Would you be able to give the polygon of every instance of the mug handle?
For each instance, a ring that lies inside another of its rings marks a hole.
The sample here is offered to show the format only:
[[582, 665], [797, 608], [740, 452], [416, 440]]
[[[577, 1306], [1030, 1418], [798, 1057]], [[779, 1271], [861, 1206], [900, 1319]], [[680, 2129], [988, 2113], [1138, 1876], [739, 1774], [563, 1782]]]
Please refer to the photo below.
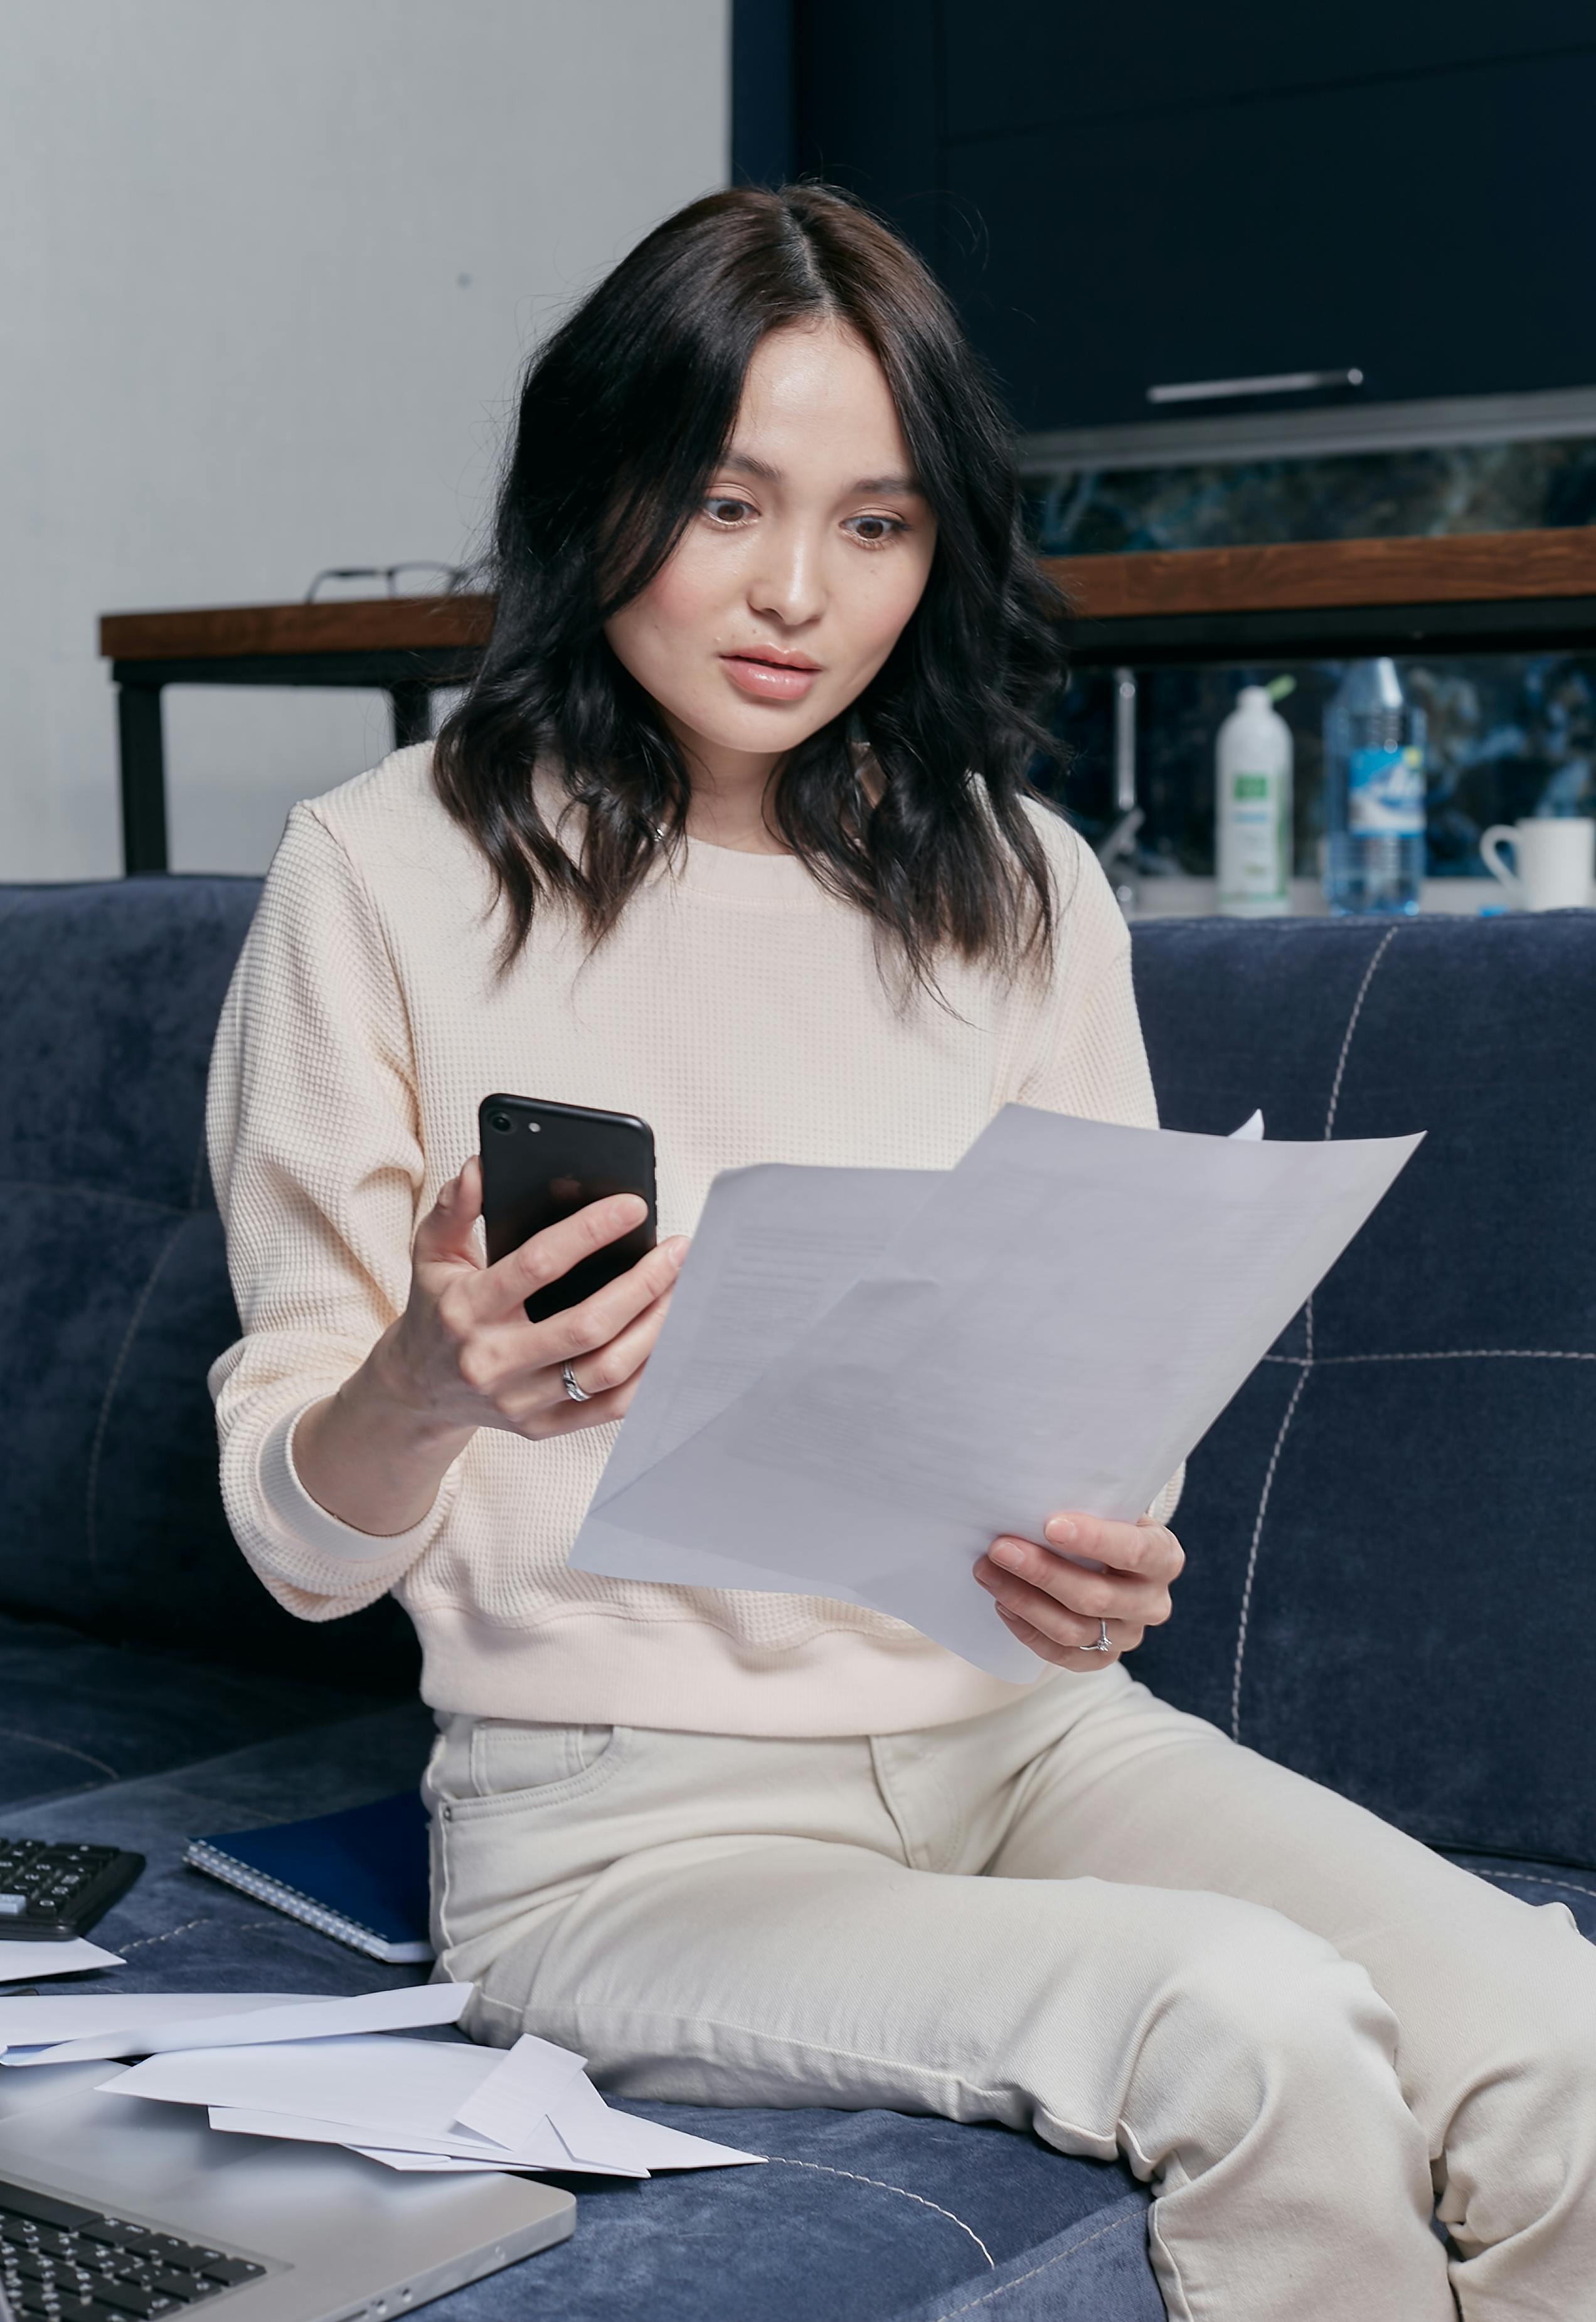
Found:
[[1482, 834], [1479, 843], [1480, 852], [1488, 870], [1509, 892], [1515, 901], [1521, 902], [1524, 891], [1520, 878], [1501, 861], [1500, 851], [1504, 844], [1514, 846], [1516, 855], [1517, 833], [1512, 826], [1498, 824], [1490, 827]]

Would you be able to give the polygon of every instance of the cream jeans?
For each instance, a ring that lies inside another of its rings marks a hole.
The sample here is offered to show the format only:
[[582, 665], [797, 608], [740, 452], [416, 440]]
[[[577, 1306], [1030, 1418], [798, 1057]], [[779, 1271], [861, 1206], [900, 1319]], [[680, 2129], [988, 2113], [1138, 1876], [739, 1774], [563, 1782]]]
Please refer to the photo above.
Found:
[[[1168, 1707], [1117, 1669], [1049, 1679], [1021, 1702], [964, 1723], [880, 1737], [780, 1739], [444, 1718], [428, 1770], [438, 1972], [476, 1981], [473, 2034], [505, 2045], [527, 2028], [580, 2051], [614, 2093], [716, 2105], [885, 2107], [1030, 2128], [1063, 2153], [1125, 2159], [1156, 2190], [1149, 2252], [1169, 2313], [1185, 2322], [1578, 2321], [1596, 2309], [1596, 1956], [1559, 1903], [1533, 1908], [1445, 1861], [1363, 1810]], [[1453, 2259], [1429, 2227], [1433, 2202], [1453, 2241]]]

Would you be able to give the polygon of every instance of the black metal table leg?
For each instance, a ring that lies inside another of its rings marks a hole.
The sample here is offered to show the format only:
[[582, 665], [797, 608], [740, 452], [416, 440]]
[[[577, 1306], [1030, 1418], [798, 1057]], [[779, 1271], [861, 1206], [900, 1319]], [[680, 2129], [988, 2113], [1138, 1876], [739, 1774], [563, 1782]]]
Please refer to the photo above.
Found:
[[165, 872], [169, 869], [160, 686], [123, 681], [117, 686], [123, 874]]
[[393, 714], [394, 747], [399, 749], [431, 738], [431, 684], [424, 680], [404, 680], [388, 685]]

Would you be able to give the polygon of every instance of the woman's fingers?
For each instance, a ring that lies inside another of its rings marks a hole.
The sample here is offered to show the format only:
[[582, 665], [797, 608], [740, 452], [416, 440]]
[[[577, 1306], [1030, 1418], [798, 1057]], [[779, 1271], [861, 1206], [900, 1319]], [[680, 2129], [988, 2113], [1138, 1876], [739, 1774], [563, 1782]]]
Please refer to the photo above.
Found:
[[1166, 1621], [1171, 1612], [1170, 1586], [1185, 1560], [1179, 1542], [1168, 1530], [1146, 1518], [1133, 1525], [1071, 1513], [1051, 1519], [1045, 1528], [1053, 1548], [1012, 1535], [1000, 1536], [975, 1567], [975, 1575], [1012, 1627], [1018, 1623], [1051, 1648], [1047, 1658], [1057, 1658], [1058, 1649], [1076, 1651], [1099, 1641], [1099, 1622], [1108, 1621], [1116, 1651], [1133, 1650], [1146, 1628]]
[[[974, 1567], [975, 1578], [992, 1595], [997, 1609], [1013, 1627], [1017, 1623], [1054, 1647], [1077, 1651], [1099, 1643], [1101, 1622], [1108, 1615], [1083, 1615], [1045, 1591], [992, 1565], [989, 1556]], [[1108, 1619], [1110, 1640], [1117, 1652], [1138, 1643], [1147, 1623], [1117, 1616]], [[1098, 1653], [1091, 1658], [1100, 1662], [1108, 1658]]]
[[1006, 1535], [997, 1540], [976, 1568], [979, 1578], [1005, 1577], [1020, 1595], [1009, 1600], [1025, 1611], [1027, 1591], [1050, 1599], [1091, 1625], [1104, 1618], [1156, 1625], [1168, 1618], [1171, 1609], [1169, 1581], [1161, 1577], [1164, 1559], [1159, 1558], [1153, 1572], [1084, 1569], [1037, 1543]]
[[[538, 1440], [624, 1418], [635, 1394], [642, 1371], [663, 1316], [662, 1311], [644, 1335], [642, 1320], [635, 1331], [625, 1335], [633, 1342], [646, 1334], [647, 1342], [637, 1351], [630, 1348], [625, 1358], [631, 1365], [620, 1384], [606, 1387], [591, 1385], [582, 1373], [593, 1374], [597, 1364], [607, 1371], [609, 1349], [604, 1349], [598, 1357], [586, 1357], [572, 1367], [579, 1382], [588, 1388], [588, 1399], [579, 1403], [567, 1396], [557, 1373], [553, 1394], [524, 1422], [521, 1431]], [[669, 1306], [669, 1296], [656, 1303], [661, 1311]]]
[[[631, 1324], [593, 1349], [569, 1358], [573, 1375], [591, 1399], [630, 1383], [652, 1350], [670, 1304], [670, 1294], [667, 1291], [650, 1304]], [[561, 1395], [564, 1395], [563, 1380], [557, 1372], [552, 1375]]]
[[1135, 1522], [1107, 1519], [1069, 1510], [1051, 1516], [1044, 1529], [1044, 1539], [1063, 1557], [1141, 1576], [1168, 1586], [1179, 1575], [1184, 1565], [1184, 1553], [1173, 1533], [1145, 1515]]
[[456, 1177], [440, 1188], [433, 1208], [422, 1219], [415, 1236], [414, 1255], [416, 1263], [462, 1263], [481, 1270], [474, 1230], [481, 1208], [481, 1181], [479, 1162], [472, 1156]]
[[1110, 1669], [1122, 1653], [1134, 1653], [1141, 1641], [1141, 1630], [1108, 1623], [1108, 1644], [1114, 1648], [1108, 1654], [1099, 1650], [1102, 1634], [1094, 1627], [1090, 1650], [1058, 1637], [1002, 1604], [996, 1604], [999, 1621], [1043, 1660], [1048, 1660], [1061, 1669]]
[[579, 1303], [533, 1326], [526, 1341], [525, 1358], [530, 1364], [557, 1366], [605, 1348], [673, 1287], [689, 1244], [686, 1236], [671, 1236], [625, 1272]]
[[575, 1266], [635, 1229], [648, 1213], [640, 1195], [619, 1194], [588, 1204], [538, 1232], [484, 1270], [471, 1288], [471, 1310], [479, 1319], [511, 1318], [526, 1299], [570, 1272]]
[[[457, 1363], [461, 1382], [480, 1407], [480, 1422], [537, 1438], [620, 1417], [629, 1403], [637, 1376], [654, 1346], [670, 1302], [667, 1290], [621, 1331], [555, 1359], [528, 1359], [534, 1336], [523, 1321], [480, 1327], [458, 1351]], [[567, 1361], [586, 1395], [580, 1402], [565, 1390], [561, 1370]]]

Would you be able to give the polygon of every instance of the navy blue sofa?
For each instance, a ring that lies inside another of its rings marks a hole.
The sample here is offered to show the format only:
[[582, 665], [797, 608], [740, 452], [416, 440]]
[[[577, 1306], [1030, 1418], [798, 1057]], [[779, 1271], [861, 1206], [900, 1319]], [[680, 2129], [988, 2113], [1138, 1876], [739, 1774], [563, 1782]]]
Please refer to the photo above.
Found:
[[[1223, 1133], [1259, 1104], [1277, 1138], [1430, 1131], [1391, 1196], [1195, 1454], [1179, 1526], [1190, 1556], [1174, 1620], [1138, 1657], [1148, 1682], [1280, 1760], [1343, 1789], [1527, 1901], [1562, 1900], [1596, 1937], [1596, 1721], [1590, 1707], [1596, 1618], [1596, 1241], [1589, 1212], [1596, 1122], [1596, 913], [1479, 923], [1146, 923], [1135, 931], [1137, 986], [1164, 1120]], [[126, 1959], [122, 1985], [357, 1989], [420, 1971], [381, 1970], [179, 1866], [188, 1835], [356, 1804], [415, 1779], [430, 1737], [407, 1624], [390, 1603], [327, 1629], [298, 1625], [271, 1605], [232, 1547], [217, 1499], [205, 1367], [236, 1333], [200, 1136], [205, 1066], [218, 1006], [258, 889], [244, 880], [160, 878], [95, 885], [0, 889], [0, 1830], [117, 1841], [146, 1851], [150, 1868], [102, 1930]], [[582, 2322], [945, 2322], [976, 2309], [1003, 2321], [1155, 2322], [1163, 2310], [1145, 2256], [1145, 2190], [1119, 2167], [1066, 2159], [1019, 2134], [889, 2114], [807, 2109], [740, 2116], [640, 2107], [771, 2155], [768, 2169], [577, 2189], [581, 2213], [572, 2242], [443, 2301], [439, 2322], [530, 2315]]]

